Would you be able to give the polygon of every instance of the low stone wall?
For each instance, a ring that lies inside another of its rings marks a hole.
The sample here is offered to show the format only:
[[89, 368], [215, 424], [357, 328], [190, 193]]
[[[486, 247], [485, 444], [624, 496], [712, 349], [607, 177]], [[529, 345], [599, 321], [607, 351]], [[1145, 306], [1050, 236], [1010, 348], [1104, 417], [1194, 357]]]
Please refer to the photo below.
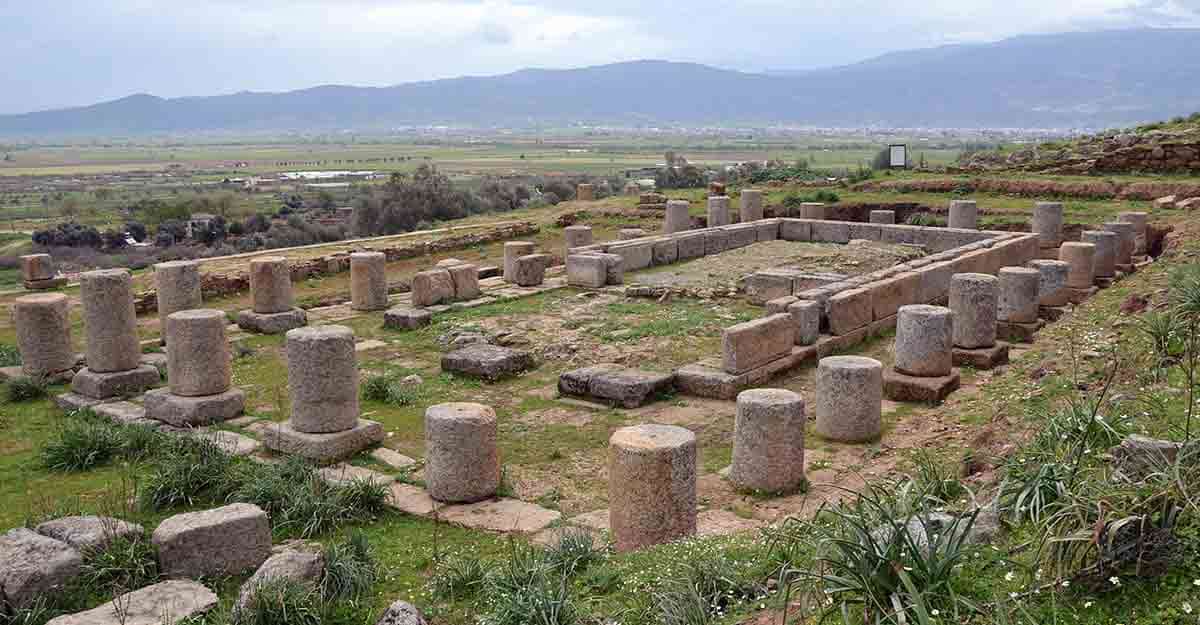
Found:
[[1050, 180], [1008, 179], [981, 177], [965, 178], [942, 178], [907, 180], [869, 181], [854, 187], [860, 191], [888, 191], [892, 192], [963, 193], [986, 192], [1036, 198], [1057, 197], [1062, 198], [1152, 200], [1173, 194], [1182, 198], [1200, 197], [1200, 184], [1183, 182], [1138, 182], [1132, 183], [1103, 181], [1071, 182]]
[[[495, 242], [530, 236], [538, 232], [539, 228], [534, 222], [522, 222], [482, 232], [452, 236], [436, 240], [412, 243], [371, 250], [384, 253], [388, 262], [458, 250]], [[294, 261], [290, 265], [291, 280], [300, 281], [318, 275], [330, 275], [350, 271], [350, 251], [345, 251], [316, 258]], [[213, 299], [234, 295], [249, 290], [249, 274], [239, 272], [234, 274], [201, 274], [201, 288], [204, 299]], [[139, 315], [157, 311], [157, 296], [154, 288], [135, 294], [135, 307]], [[287, 249], [273, 250], [279, 254], [286, 257]]]

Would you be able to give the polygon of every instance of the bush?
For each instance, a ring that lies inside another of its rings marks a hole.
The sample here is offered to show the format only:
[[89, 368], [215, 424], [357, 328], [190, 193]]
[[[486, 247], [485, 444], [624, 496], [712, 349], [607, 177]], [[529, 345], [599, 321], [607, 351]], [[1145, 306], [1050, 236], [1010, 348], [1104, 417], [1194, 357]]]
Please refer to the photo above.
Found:
[[352, 532], [344, 542], [331, 545], [324, 550], [325, 568], [320, 585], [320, 596], [327, 601], [346, 599], [355, 599], [365, 596], [371, 589], [377, 574], [375, 561], [371, 548], [364, 535], [359, 532]]
[[406, 384], [392, 375], [375, 375], [367, 379], [362, 386], [362, 399], [369, 401], [374, 401], [399, 406], [406, 406], [413, 405], [419, 402], [421, 395], [419, 387], [412, 384]]
[[79, 418], [68, 419], [53, 438], [42, 448], [41, 457], [43, 465], [49, 470], [61, 472], [82, 471], [104, 465], [119, 456], [123, 443], [119, 431], [114, 426], [95, 417], [86, 415]]
[[47, 395], [48, 389], [48, 382], [43, 378], [38, 378], [23, 376], [8, 380], [5, 386], [5, 396], [7, 401], [15, 403], [23, 402], [41, 398]]
[[102, 236], [95, 227], [87, 226], [72, 222], [65, 222], [45, 230], [35, 231], [32, 236], [32, 240], [35, 244], [48, 247], [54, 246], [100, 248], [104, 242]]
[[20, 365], [22, 362], [19, 350], [15, 346], [4, 343], [0, 343], [0, 366], [7, 367]]
[[145, 225], [139, 222], [129, 222], [125, 224], [125, 229], [128, 233], [135, 241], [140, 243], [145, 241], [148, 235], [147, 229]]

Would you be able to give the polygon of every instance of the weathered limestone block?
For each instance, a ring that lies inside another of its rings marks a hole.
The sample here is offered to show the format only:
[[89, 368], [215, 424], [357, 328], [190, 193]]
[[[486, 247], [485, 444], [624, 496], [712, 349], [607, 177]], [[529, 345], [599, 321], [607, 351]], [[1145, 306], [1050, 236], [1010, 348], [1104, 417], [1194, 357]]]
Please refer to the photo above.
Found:
[[82, 369], [71, 378], [71, 388], [74, 393], [93, 400], [136, 395], [158, 384], [161, 379], [158, 369], [151, 365], [140, 365], [135, 368], [123, 371], [100, 373], [92, 371], [88, 368]]
[[609, 254], [621, 256], [623, 271], [636, 271], [651, 266], [653, 258], [653, 241], [638, 241], [618, 244], [610, 246]]
[[899, 309], [896, 328], [895, 351], [895, 369], [904, 374], [920, 377], [948, 376], [952, 370], [953, 314], [949, 308], [925, 305], [907, 305]]
[[117, 539], [131, 539], [143, 536], [145, 531], [142, 526], [114, 518], [87, 515], [64, 517], [41, 523], [35, 529], [40, 534], [61, 541], [82, 552], [93, 552], [104, 548]]
[[803, 485], [805, 480], [804, 463], [804, 434], [806, 425], [805, 404], [800, 395], [790, 391], [779, 389], [752, 389], [740, 393], [737, 397], [732, 463], [729, 476], [731, 481], [741, 488], [773, 493], [793, 491]]
[[1018, 267], [1006, 267], [1001, 269], [998, 277], [1000, 293], [998, 308], [998, 320], [1016, 323], [1034, 323], [1038, 318], [1041, 272], [1037, 269]]
[[516, 260], [521, 257], [529, 255], [534, 253], [535, 247], [532, 242], [512, 241], [504, 243], [504, 251], [503, 278], [505, 282], [515, 282]]
[[149, 418], [175, 427], [188, 428], [203, 426], [227, 421], [236, 417], [244, 411], [245, 403], [245, 393], [241, 389], [231, 388], [216, 394], [200, 396], [184, 396], [175, 394], [168, 388], [147, 391], [144, 396], [145, 415]]
[[624, 267], [624, 258], [620, 255], [604, 253], [605, 254], [593, 254], [603, 260], [606, 268], [607, 274], [606, 284], [611, 285], [619, 285], [623, 283]]
[[753, 222], [764, 218], [764, 209], [763, 194], [762, 190], [746, 189], [741, 192], [740, 222], [744, 223]]
[[576, 201], [595, 201], [595, 186], [591, 184], [582, 183], [577, 185], [576, 192]]
[[599, 256], [587, 254], [589, 255], [571, 255], [566, 258], [566, 272], [569, 285], [588, 288], [601, 288], [607, 284], [607, 266], [605, 260]]
[[18, 610], [34, 604], [40, 597], [52, 595], [66, 585], [81, 573], [82, 559], [80, 552], [66, 543], [39, 534], [27, 528], [17, 528], [0, 535], [0, 586], [4, 592], [0, 608], [5, 603]]
[[242, 611], [252, 604], [260, 588], [272, 582], [289, 580], [309, 589], [314, 589], [324, 572], [325, 560], [323, 553], [319, 551], [308, 551], [297, 549], [286, 549], [270, 556], [240, 588], [234, 608], [235, 612]]
[[1112, 278], [1115, 274], [1115, 268], [1119, 243], [1119, 238], [1117, 234], [1109, 231], [1084, 231], [1081, 236], [1082, 242], [1091, 244], [1095, 246], [1094, 257], [1094, 278]]
[[57, 273], [52, 257], [48, 254], [29, 254], [20, 257], [23, 281], [28, 282], [34, 282], [54, 279]]
[[796, 345], [813, 345], [819, 337], [820, 329], [821, 307], [818, 302], [807, 300], [800, 300], [788, 305], [787, 312], [791, 317], [796, 328]]
[[1039, 272], [1039, 305], [1048, 307], [1065, 306], [1069, 301], [1069, 295], [1066, 290], [1068, 276], [1070, 269], [1069, 263], [1055, 260], [1034, 260], [1028, 264]]
[[881, 432], [882, 390], [882, 364], [874, 359], [857, 356], [831, 356], [819, 360], [816, 383], [816, 422], [815, 431], [824, 438], [838, 442], [859, 443], [877, 439]]
[[309, 433], [301, 432], [292, 427], [290, 421], [274, 424], [260, 432], [263, 444], [269, 449], [279, 453], [298, 456], [320, 464], [332, 463], [352, 456], [371, 446], [382, 442], [385, 437], [384, 429], [380, 423], [359, 418], [353, 428], [339, 432], [323, 433]]
[[137, 333], [131, 274], [125, 269], [113, 269], [86, 272], [82, 274], [80, 294], [82, 302], [86, 341], [86, 360], [89, 370], [95, 373], [106, 373], [127, 371], [137, 368], [140, 362], [141, 351]]
[[626, 241], [639, 239], [647, 236], [646, 230], [639, 228], [623, 228], [618, 231], [618, 241]]
[[703, 231], [677, 234], [673, 236], [678, 245], [678, 261], [683, 261], [692, 259], [702, 257], [706, 254], [706, 236]]
[[729, 249], [728, 242], [728, 233], [720, 228], [708, 228], [703, 231], [705, 239], [705, 255], [719, 254]]
[[374, 625], [427, 625], [424, 618], [416, 607], [404, 601], [395, 601], [389, 607]]
[[384, 317], [384, 327], [392, 329], [417, 329], [429, 325], [431, 322], [432, 314], [427, 310], [400, 306], [392, 308], [385, 312]]
[[900, 307], [905, 305], [919, 303], [918, 294], [920, 288], [921, 276], [914, 272], [903, 272], [876, 282], [869, 287], [871, 297], [873, 318], [877, 320], [882, 319], [896, 315]]
[[1144, 256], [1147, 252], [1147, 234], [1148, 214], [1144, 212], [1132, 211], [1118, 213], [1118, 221], [1134, 224], [1135, 240], [1134, 256]]
[[443, 355], [441, 362], [441, 370], [493, 381], [521, 373], [534, 367], [533, 355], [528, 352], [484, 343], [476, 343]]
[[307, 322], [307, 312], [297, 307], [290, 310], [277, 313], [259, 313], [252, 310], [238, 311], [237, 323], [240, 328], [247, 331], [271, 335], [284, 333], [292, 329], [303, 327]]
[[727, 249], [735, 249], [756, 243], [758, 239], [758, 233], [757, 226], [752, 223], [747, 223], [743, 224], [735, 224], [721, 228], [727, 233]]
[[351, 329], [344, 326], [328, 325], [293, 329], [286, 334], [286, 346], [289, 394], [291, 401], [290, 425], [300, 432], [319, 434], [343, 431], [355, 427], [359, 417], [358, 376], [354, 336]]
[[233, 575], [257, 568], [269, 557], [271, 549], [271, 533], [266, 512], [256, 505], [237, 503], [214, 509], [180, 514], [167, 518], [153, 532], [151, 540], [158, 550], [160, 569], [164, 576], [180, 578]]
[[609, 472], [609, 521], [617, 552], [628, 552], [692, 536], [696, 531], [696, 439], [693, 433], [681, 427], [662, 425], [641, 425], [618, 429], [610, 439]]
[[1116, 265], [1121, 266], [1127, 266], [1132, 265], [1132, 260], [1136, 246], [1136, 230], [1134, 224], [1122, 222], [1107, 222], [1102, 225], [1104, 230], [1115, 233], [1118, 237], [1118, 243], [1115, 261]]
[[273, 256], [256, 258], [250, 261], [250, 286], [254, 312], [263, 314], [284, 313], [295, 307], [294, 295], [287, 258]]
[[454, 290], [454, 299], [460, 301], [472, 300], [481, 297], [482, 293], [479, 282], [479, 271], [477, 265], [464, 263], [447, 269], [450, 274]]
[[786, 313], [788, 306], [800, 300], [797, 297], [788, 295], [770, 300], [765, 303], [766, 312], [769, 315], [773, 314]]
[[173, 580], [162, 582], [121, 595], [112, 601], [90, 610], [70, 615], [60, 616], [48, 621], [46, 625], [176, 625], [207, 613], [219, 604], [218, 596], [200, 583], [187, 580]]
[[979, 214], [977, 202], [968, 200], [955, 200], [950, 202], [947, 227], [951, 228], [975, 230], [978, 228], [978, 214]]
[[870, 324], [873, 319], [872, 308], [872, 292], [867, 289], [846, 289], [829, 297], [827, 304], [827, 316], [829, 329], [832, 334], [839, 335], [845, 335]]
[[895, 211], [891, 210], [871, 210], [869, 217], [869, 223], [874, 224], [896, 224], [896, 218]]
[[532, 254], [517, 258], [515, 268], [514, 281], [518, 286], [529, 287], [541, 285], [545, 278], [545, 272], [553, 258], [547, 254]]
[[668, 234], [672, 234], [689, 230], [691, 226], [689, 213], [690, 205], [688, 201], [684, 200], [671, 200], [666, 203], [666, 210], [664, 218], [664, 233]]
[[779, 227], [779, 238], [789, 241], [795, 241], [806, 242], [811, 240], [811, 222], [798, 219], [781, 219]]
[[630, 409], [639, 407], [654, 400], [657, 396], [670, 390], [674, 380], [674, 375], [624, 368], [600, 371], [590, 376], [587, 395], [595, 399]]
[[564, 228], [565, 247], [569, 250], [573, 248], [588, 246], [593, 245], [594, 241], [593, 230], [591, 226], [581, 225], [574, 225]]
[[811, 241], [815, 242], [836, 243], [848, 243], [850, 239], [849, 232], [849, 224], [845, 222], [831, 222], [814, 223], [810, 224], [811, 237]]
[[758, 242], [772, 241], [779, 239], [780, 223], [778, 219], [764, 219], [758, 221], [756, 224], [757, 238]]
[[489, 406], [473, 403], [449, 403], [430, 406], [425, 412], [425, 481], [430, 496], [437, 501], [456, 503], [470, 503], [493, 497], [499, 487], [501, 474], [499, 454], [496, 441], [497, 427], [495, 412]]
[[948, 294], [951, 280], [954, 273], [955, 265], [952, 261], [943, 261], [929, 264], [914, 270], [919, 277], [919, 282], [915, 299], [916, 303], [932, 303], [945, 300]]
[[156, 289], [157, 309], [161, 325], [165, 325], [167, 316], [175, 312], [202, 307], [201, 276], [198, 263], [194, 261], [171, 261], [154, 265]]
[[789, 314], [777, 314], [728, 327], [723, 332], [723, 367], [727, 372], [736, 374], [743, 373], [789, 354], [795, 342], [796, 329]]
[[72, 370], [78, 359], [71, 343], [68, 295], [56, 293], [52, 294], [37, 294], [18, 297], [14, 302], [12, 312], [17, 338], [17, 344], [22, 360], [21, 369], [25, 375], [36, 378], [51, 377]]
[[428, 307], [451, 301], [454, 297], [455, 292], [453, 279], [449, 271], [443, 268], [439, 268], [416, 273], [413, 278], [411, 295], [413, 307]]
[[381, 252], [357, 252], [350, 255], [351, 290], [351, 308], [355, 310], [369, 311], [382, 310], [388, 308], [388, 288], [386, 274], [386, 256]]
[[1059, 259], [1070, 266], [1067, 278], [1067, 287], [1073, 289], [1088, 289], [1092, 287], [1095, 279], [1095, 260], [1096, 248], [1094, 244], [1083, 242], [1068, 242], [1061, 245]]
[[730, 197], [721, 195], [709, 197], [707, 206], [708, 214], [707, 227], [712, 228], [728, 225], [732, 223], [730, 209]]
[[822, 203], [817, 203], [808, 202], [800, 204], [800, 213], [799, 217], [803, 219], [816, 220], [822, 220], [826, 219], [826, 206]]
[[669, 265], [675, 263], [678, 259], [678, 241], [673, 238], [665, 238], [652, 243], [652, 265], [657, 266]]
[[793, 295], [793, 288], [796, 272], [784, 269], [766, 269], [754, 273], [746, 277], [745, 288], [748, 300], [751, 304], [763, 305], [772, 300]]
[[996, 341], [996, 328], [999, 300], [999, 280], [994, 276], [983, 274], [970, 273], [953, 275], [949, 295], [949, 307], [953, 314], [953, 344], [957, 347], [970, 349], [993, 346]]

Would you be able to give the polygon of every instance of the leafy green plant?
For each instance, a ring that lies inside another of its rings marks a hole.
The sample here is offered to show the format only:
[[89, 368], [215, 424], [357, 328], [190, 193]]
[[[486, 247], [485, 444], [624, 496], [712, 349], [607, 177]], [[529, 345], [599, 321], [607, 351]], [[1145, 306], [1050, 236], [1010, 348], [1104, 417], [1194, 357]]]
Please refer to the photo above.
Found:
[[0, 343], [0, 367], [8, 367], [22, 365], [22, 360], [19, 351], [17, 347], [6, 343]]
[[579, 621], [579, 615], [574, 603], [568, 578], [547, 560], [541, 550], [534, 547], [520, 546], [513, 543], [508, 561], [488, 577], [489, 595], [495, 598], [491, 610], [483, 617], [482, 622], [492, 625], [573, 625]]
[[283, 578], [273, 578], [260, 585], [249, 602], [234, 613], [233, 621], [234, 625], [320, 625], [322, 621], [322, 608], [319, 595], [310, 588], [294, 580]]
[[546, 550], [546, 558], [550, 565], [568, 577], [585, 570], [592, 564], [603, 558], [603, 549], [597, 547], [594, 537], [588, 532], [581, 530], [569, 530], [561, 533], [556, 541]]
[[41, 459], [44, 466], [51, 471], [68, 472], [88, 470], [106, 464], [118, 456], [123, 446], [123, 441], [117, 428], [90, 415], [81, 415], [76, 418], [68, 418], [53, 437], [41, 450]]
[[420, 401], [422, 394], [418, 385], [405, 383], [394, 376], [388, 375], [378, 375], [369, 377], [363, 384], [361, 393], [364, 400], [385, 403], [397, 406], [407, 406], [416, 404]]
[[133, 537], [116, 537], [101, 549], [86, 554], [82, 570], [82, 580], [85, 586], [92, 588], [114, 588], [128, 590], [140, 588], [152, 583], [158, 578], [157, 553], [152, 543], [144, 535]]
[[324, 550], [325, 567], [319, 588], [321, 597], [327, 601], [346, 599], [355, 599], [366, 595], [370, 590], [377, 576], [377, 568], [370, 544], [361, 532], [353, 532], [342, 542], [331, 545]]
[[141, 504], [149, 510], [162, 510], [167, 508], [221, 500], [237, 488], [234, 458], [211, 439], [200, 437], [190, 438], [170, 438], [170, 450], [157, 457], [157, 462], [147, 479], [141, 495]]
[[5, 385], [5, 396], [7, 401], [14, 403], [24, 402], [45, 397], [48, 392], [48, 383], [44, 378], [23, 376], [9, 380]]
[[438, 565], [430, 581], [430, 587], [433, 594], [437, 597], [454, 601], [474, 598], [483, 588], [488, 575], [488, 570], [481, 559], [473, 553], [466, 553], [443, 559]]

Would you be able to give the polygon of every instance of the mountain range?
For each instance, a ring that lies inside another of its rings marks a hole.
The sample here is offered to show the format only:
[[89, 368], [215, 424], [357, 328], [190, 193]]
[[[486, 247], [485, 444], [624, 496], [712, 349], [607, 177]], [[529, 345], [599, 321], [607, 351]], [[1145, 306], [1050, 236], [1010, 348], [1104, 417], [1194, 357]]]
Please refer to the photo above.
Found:
[[386, 130], [400, 126], [442, 125], [527, 128], [581, 123], [631, 126], [684, 125], [800, 125], [834, 127], [1051, 128], [1097, 128], [1161, 119], [1200, 110], [1200, 29], [1139, 29], [1021, 36], [993, 43], [956, 45], [891, 53], [855, 64], [816, 70], [749, 73], [687, 63], [647, 60], [573, 69], [527, 69], [500, 76], [455, 78], [379, 87], [329, 85], [281, 93], [255, 93], [165, 99], [144, 93], [89, 106], [0, 116], [0, 137], [103, 136], [215, 132]]

